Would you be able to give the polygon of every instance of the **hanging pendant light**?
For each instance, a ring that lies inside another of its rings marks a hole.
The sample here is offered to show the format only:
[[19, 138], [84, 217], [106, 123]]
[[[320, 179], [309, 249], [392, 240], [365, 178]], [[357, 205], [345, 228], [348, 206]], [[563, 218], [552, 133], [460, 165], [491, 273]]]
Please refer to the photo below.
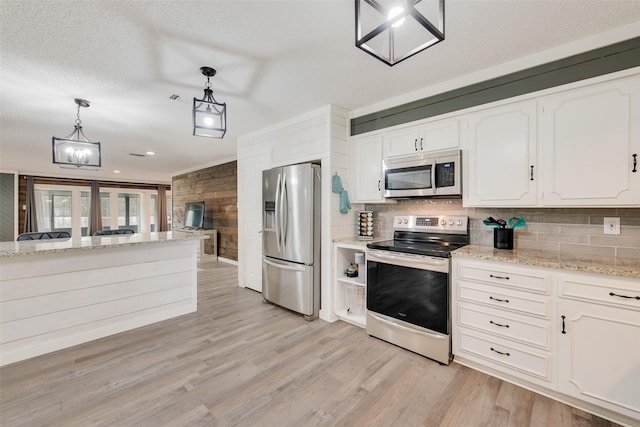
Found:
[[444, 0], [355, 0], [356, 46], [390, 66], [394, 65], [444, 40]]
[[207, 82], [205, 86], [203, 99], [198, 99], [194, 97], [193, 104], [193, 135], [198, 136], [222, 139], [226, 132], [226, 103], [218, 103], [213, 96], [213, 92], [211, 88], [210, 78], [216, 75], [216, 70], [209, 67], [201, 67], [200, 69], [202, 74], [207, 77]]
[[75, 122], [74, 129], [72, 133], [62, 138], [52, 137], [53, 163], [63, 168], [76, 168], [91, 169], [98, 170], [101, 166], [101, 147], [100, 142], [92, 142], [83, 134], [82, 122], [80, 119], [80, 108], [87, 108], [90, 106], [89, 101], [82, 99], [74, 99], [77, 106], [77, 118]]

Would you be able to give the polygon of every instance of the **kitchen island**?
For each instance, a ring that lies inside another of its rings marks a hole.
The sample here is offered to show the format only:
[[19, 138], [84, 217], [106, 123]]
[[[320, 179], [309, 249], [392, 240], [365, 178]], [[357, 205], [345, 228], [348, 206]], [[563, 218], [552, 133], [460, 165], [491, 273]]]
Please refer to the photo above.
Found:
[[196, 311], [197, 307], [197, 256], [202, 235], [176, 232], [164, 232], [114, 236], [86, 237], [42, 241], [0, 242], [0, 366], [4, 365]]

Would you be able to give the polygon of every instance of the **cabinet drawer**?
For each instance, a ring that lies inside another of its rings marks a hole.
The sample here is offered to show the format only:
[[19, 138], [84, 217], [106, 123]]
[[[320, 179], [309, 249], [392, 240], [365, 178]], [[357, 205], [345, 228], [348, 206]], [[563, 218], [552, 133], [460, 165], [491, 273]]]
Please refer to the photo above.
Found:
[[549, 298], [515, 290], [509, 290], [502, 287], [481, 283], [458, 280], [458, 299], [480, 303], [499, 308], [525, 314], [534, 315], [546, 318], [550, 318], [550, 305]]
[[558, 288], [559, 296], [574, 299], [622, 307], [626, 307], [640, 309], [640, 280], [624, 279], [617, 279], [605, 277], [594, 277], [566, 274], [568, 275], [561, 275], [558, 280]]
[[458, 277], [462, 279], [472, 280], [501, 285], [515, 289], [520, 289], [547, 294], [549, 293], [549, 275], [542, 272], [532, 271], [525, 271], [524, 269], [506, 268], [501, 265], [493, 268], [488, 264], [482, 267], [463, 264], [459, 266]]
[[469, 328], [477, 329], [509, 339], [515, 340], [527, 345], [533, 345], [548, 350], [550, 349], [550, 323], [521, 316], [490, 308], [472, 304], [460, 304], [458, 307], [458, 323], [462, 326]]
[[499, 368], [502, 370], [518, 376], [527, 378], [529, 376], [547, 381], [551, 381], [551, 358], [549, 354], [545, 352], [537, 352], [515, 344], [477, 332], [459, 329], [459, 346], [461, 352], [484, 359], [485, 361], [494, 362], [510, 369]]

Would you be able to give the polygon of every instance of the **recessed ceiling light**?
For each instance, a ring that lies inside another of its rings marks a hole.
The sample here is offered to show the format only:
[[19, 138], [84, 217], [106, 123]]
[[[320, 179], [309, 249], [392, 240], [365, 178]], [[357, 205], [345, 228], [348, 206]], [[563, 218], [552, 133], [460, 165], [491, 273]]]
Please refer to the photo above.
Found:
[[114, 170], [113, 173], [118, 174], [120, 173], [120, 170]]
[[153, 156], [157, 153], [154, 152], [152, 151], [148, 151], [147, 150], [146, 155]]

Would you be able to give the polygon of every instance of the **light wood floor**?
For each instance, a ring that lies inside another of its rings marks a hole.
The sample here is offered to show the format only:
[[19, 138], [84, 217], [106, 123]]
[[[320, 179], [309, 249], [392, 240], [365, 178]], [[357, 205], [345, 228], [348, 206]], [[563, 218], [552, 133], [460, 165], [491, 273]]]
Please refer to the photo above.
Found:
[[197, 313], [102, 339], [5, 367], [0, 369], [0, 426], [9, 426], [419, 426], [611, 426], [607, 421], [454, 363], [446, 367], [402, 349], [368, 336], [364, 330], [340, 321], [331, 324], [318, 320], [306, 323], [301, 316], [262, 302], [261, 294], [237, 287], [237, 268], [226, 264], [206, 261], [199, 273], [199, 308]]

